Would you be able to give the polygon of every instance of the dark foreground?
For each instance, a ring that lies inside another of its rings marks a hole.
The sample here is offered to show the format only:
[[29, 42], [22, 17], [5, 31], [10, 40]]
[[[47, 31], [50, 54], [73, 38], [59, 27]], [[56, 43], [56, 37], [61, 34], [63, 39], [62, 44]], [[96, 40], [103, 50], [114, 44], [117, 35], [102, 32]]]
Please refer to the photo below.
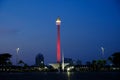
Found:
[[62, 73], [56, 72], [26, 72], [16, 73], [18, 72], [14, 73], [10, 72], [9, 73], [5, 72], [1, 72], [3, 73], [0, 73], [0, 80], [120, 80], [120, 72], [60, 72]]

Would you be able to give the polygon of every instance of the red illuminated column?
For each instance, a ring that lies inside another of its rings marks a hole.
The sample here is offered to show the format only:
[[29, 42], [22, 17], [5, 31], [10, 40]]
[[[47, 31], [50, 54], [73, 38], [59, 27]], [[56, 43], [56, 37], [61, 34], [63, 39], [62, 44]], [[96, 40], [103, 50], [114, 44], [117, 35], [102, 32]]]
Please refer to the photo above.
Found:
[[57, 35], [57, 61], [59, 64], [61, 56], [60, 51], [60, 25], [58, 25], [57, 32], [58, 30]]
[[57, 26], [57, 62], [60, 63], [61, 59], [61, 54], [60, 51], [61, 53], [60, 44], [60, 22], [61, 24], [60, 18], [57, 18], [56, 24]]

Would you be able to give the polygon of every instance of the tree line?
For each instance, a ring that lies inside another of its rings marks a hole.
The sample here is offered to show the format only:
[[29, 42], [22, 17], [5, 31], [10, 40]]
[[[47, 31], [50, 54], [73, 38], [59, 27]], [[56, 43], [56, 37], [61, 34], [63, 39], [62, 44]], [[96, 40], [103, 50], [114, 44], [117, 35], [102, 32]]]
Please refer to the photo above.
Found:
[[[12, 66], [12, 63], [10, 59], [12, 56], [10, 53], [2, 53], [4, 54], [0, 54], [0, 66]], [[120, 67], [120, 52], [117, 52], [113, 53], [110, 57], [109, 56], [107, 60], [111, 62], [112, 64], [113, 65], [117, 67]], [[94, 65], [98, 65], [102, 66], [106, 64], [106, 60], [93, 60], [92, 63]], [[26, 66], [28, 65], [26, 64], [21, 60], [17, 63], [20, 64], [22, 64]], [[87, 65], [89, 65], [90, 64], [89, 60], [86, 64]], [[94, 67], [94, 66], [93, 65], [93, 67]]]

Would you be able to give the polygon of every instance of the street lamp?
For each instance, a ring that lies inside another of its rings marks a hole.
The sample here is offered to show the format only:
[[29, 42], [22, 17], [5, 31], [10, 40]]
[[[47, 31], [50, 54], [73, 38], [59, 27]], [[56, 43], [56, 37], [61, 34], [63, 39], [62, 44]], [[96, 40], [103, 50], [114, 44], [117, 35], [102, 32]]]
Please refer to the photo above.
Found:
[[101, 47], [102, 52], [102, 56], [104, 59], [104, 49], [105, 48]]
[[16, 65], [18, 65], [18, 59], [19, 61], [18, 56], [19, 48], [17, 48], [16, 51], [17, 55], [16, 53]]

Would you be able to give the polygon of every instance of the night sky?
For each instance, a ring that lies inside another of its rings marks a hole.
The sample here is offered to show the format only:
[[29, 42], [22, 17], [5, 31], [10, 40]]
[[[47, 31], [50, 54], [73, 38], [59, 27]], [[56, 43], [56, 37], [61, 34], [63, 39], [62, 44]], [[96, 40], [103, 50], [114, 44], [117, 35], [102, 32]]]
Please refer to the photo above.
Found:
[[30, 65], [35, 64], [35, 57], [38, 53], [42, 53], [44, 55], [45, 59], [45, 63], [51, 63], [56, 62], [56, 51], [57, 29], [56, 24], [55, 22], [58, 16], [60, 16], [62, 22], [61, 23], [61, 52], [63, 52], [65, 57], [68, 57], [73, 59], [74, 60], [78, 59], [82, 60], [83, 63], [87, 61], [91, 61], [94, 59], [101, 59], [102, 55], [101, 47], [104, 47], [105, 50], [104, 55], [104, 59], [108, 57], [115, 52], [119, 52], [120, 50], [120, 1], [118, 0], [0, 0], [0, 54], [7, 52], [13, 55], [12, 58], [12, 62], [15, 63], [16, 57], [16, 48], [20, 48], [19, 53], [19, 59], [21, 59], [25, 62]]

